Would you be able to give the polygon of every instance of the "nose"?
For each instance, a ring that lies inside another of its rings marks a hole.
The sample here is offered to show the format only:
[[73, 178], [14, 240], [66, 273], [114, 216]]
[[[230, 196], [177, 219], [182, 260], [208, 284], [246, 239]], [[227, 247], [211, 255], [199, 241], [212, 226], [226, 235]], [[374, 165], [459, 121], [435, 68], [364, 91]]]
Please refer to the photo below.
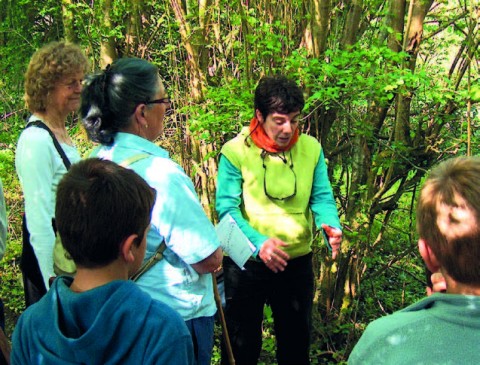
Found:
[[80, 93], [82, 91], [83, 85], [82, 81], [76, 81], [74, 87], [74, 91]]
[[292, 133], [293, 131], [293, 127], [291, 121], [288, 121], [283, 124], [283, 133], [288, 134]]

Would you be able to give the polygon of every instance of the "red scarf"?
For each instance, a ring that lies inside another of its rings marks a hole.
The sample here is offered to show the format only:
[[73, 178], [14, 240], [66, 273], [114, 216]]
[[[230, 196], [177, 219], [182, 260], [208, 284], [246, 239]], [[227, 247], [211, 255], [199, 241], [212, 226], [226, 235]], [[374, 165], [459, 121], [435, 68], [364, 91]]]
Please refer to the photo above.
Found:
[[298, 126], [296, 129], [289, 143], [286, 147], [281, 147], [277, 145], [275, 141], [270, 138], [266, 133], [264, 129], [262, 123], [261, 125], [255, 116], [251, 121], [250, 126], [250, 135], [252, 139], [256, 146], [267, 151], [271, 153], [277, 153], [287, 151], [293, 147], [298, 140], [299, 136], [299, 131]]

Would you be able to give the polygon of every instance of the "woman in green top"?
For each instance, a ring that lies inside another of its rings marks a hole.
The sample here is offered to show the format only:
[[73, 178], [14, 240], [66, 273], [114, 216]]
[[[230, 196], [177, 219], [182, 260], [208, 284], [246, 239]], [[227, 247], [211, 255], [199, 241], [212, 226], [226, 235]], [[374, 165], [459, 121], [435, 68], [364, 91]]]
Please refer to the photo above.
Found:
[[303, 93], [295, 82], [282, 76], [262, 78], [255, 92], [255, 115], [248, 127], [244, 127], [240, 134], [223, 146], [219, 166], [216, 208], [221, 218], [229, 214], [256, 248], [242, 271], [228, 256], [224, 258], [226, 306], [226, 318], [236, 364], [257, 364], [261, 346], [263, 309], [266, 302], [272, 307], [277, 345], [277, 359], [279, 364], [308, 364], [312, 305], [313, 301], [313, 277], [311, 249], [313, 218], [317, 227], [322, 227], [326, 235], [334, 258], [339, 250], [342, 237], [341, 227], [329, 180], [321, 146], [315, 138], [299, 133], [298, 124], [304, 104]]

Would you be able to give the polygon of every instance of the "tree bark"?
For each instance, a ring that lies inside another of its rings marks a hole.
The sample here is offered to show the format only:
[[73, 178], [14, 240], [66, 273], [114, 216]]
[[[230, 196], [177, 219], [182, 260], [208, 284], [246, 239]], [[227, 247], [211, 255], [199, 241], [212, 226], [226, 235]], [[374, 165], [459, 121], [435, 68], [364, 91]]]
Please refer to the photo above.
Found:
[[[109, 35], [109, 36], [102, 37], [100, 45], [100, 67], [105, 68], [109, 64], [110, 64], [118, 57], [116, 47], [116, 42], [113, 36]], [[112, 6], [112, 0], [104, 0], [102, 3], [102, 10], [104, 15], [103, 19], [103, 23], [100, 28], [108, 31], [113, 29], [113, 25], [110, 14], [111, 14], [113, 10]]]
[[73, 43], [78, 43], [79, 39], [78, 38], [78, 33], [75, 28], [74, 21], [75, 15], [72, 9], [72, 0], [62, 0], [62, 11], [64, 30], [65, 39]]
[[[406, 37], [405, 38], [403, 48], [409, 54], [409, 58], [405, 62], [403, 67], [413, 72], [415, 71], [416, 62], [420, 45], [422, 40], [423, 30], [423, 24], [425, 17], [434, 0], [415, 0], [410, 3], [409, 17], [407, 21]], [[395, 127], [394, 140], [407, 146], [411, 146], [410, 129], [410, 107], [414, 91], [405, 89], [398, 94]]]
[[140, 46], [140, 42], [142, 26], [142, 14], [146, 14], [146, 10], [144, 7], [144, 0], [131, 0], [129, 4], [130, 10], [128, 17], [128, 24], [126, 33], [125, 37], [126, 49], [125, 55], [134, 55], [139, 52], [141, 56], [145, 54], [145, 45], [142, 47]]
[[309, 3], [311, 10], [311, 19], [309, 27], [305, 30], [310, 34], [305, 34], [306, 44], [313, 57], [320, 58], [325, 52], [329, 32], [328, 32], [330, 24], [330, 13], [332, 4], [330, 0], [313, 0]]
[[187, 73], [189, 81], [190, 96], [195, 103], [203, 100], [206, 87], [206, 83], [205, 74], [201, 67], [201, 63], [199, 57], [199, 51], [198, 44], [192, 43], [192, 38], [193, 34], [192, 29], [189, 23], [186, 19], [186, 13], [179, 0], [170, 0], [170, 3], [174, 12], [182, 39], [183, 45], [187, 53], [187, 57], [186, 61], [187, 67]]
[[363, 5], [363, 0], [352, 0], [346, 19], [345, 24], [341, 46], [344, 49], [352, 45], [356, 42], [356, 38], [358, 34], [358, 31], [360, 27], [360, 23]]
[[[187, 61], [186, 73], [188, 80], [190, 93], [190, 97], [193, 103], [200, 103], [204, 98], [204, 94], [207, 86], [206, 79], [208, 64], [208, 54], [205, 46], [207, 43], [207, 32], [209, 21], [209, 13], [211, 4], [209, 0], [200, 0], [198, 3], [198, 8], [193, 7], [185, 9], [178, 0], [169, 0], [178, 23], [183, 45], [187, 53]], [[206, 158], [213, 153], [212, 146], [201, 142], [198, 137], [191, 134], [187, 127], [187, 132], [189, 140], [188, 146], [191, 149], [184, 154], [192, 159], [185, 164], [193, 165], [196, 176], [192, 176], [196, 184], [196, 188], [200, 199], [207, 215], [213, 220], [214, 217], [212, 198], [215, 194], [215, 190], [214, 177], [217, 171], [214, 162], [212, 165], [212, 158]], [[192, 25], [187, 21], [187, 17], [198, 21], [198, 25], [194, 31]]]

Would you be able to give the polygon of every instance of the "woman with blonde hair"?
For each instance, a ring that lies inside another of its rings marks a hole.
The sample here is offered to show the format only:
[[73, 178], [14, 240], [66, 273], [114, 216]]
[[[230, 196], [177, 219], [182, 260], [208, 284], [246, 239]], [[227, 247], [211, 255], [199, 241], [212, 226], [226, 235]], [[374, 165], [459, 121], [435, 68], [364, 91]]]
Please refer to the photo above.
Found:
[[25, 76], [25, 100], [31, 115], [18, 141], [16, 153], [16, 170], [20, 180], [25, 200], [24, 242], [21, 265], [24, 283], [26, 305], [29, 306], [39, 300], [46, 292], [49, 286], [49, 281], [54, 275], [53, 251], [55, 240], [55, 230], [53, 224], [56, 188], [59, 181], [68, 169], [70, 164], [80, 160], [80, 156], [67, 131], [66, 122], [68, 115], [78, 110], [83, 79], [88, 67], [88, 60], [80, 48], [76, 45], [63, 41], [48, 43], [35, 52], [30, 61]]

